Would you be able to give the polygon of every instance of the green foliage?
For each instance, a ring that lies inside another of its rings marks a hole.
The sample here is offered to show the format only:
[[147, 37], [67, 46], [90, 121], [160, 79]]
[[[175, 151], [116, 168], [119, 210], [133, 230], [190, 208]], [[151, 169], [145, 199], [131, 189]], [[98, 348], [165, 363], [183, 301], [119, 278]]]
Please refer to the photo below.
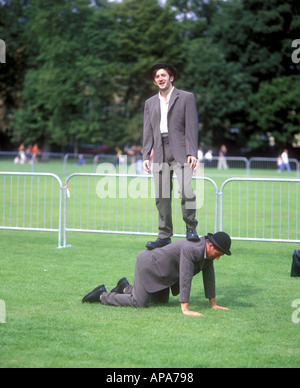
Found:
[[11, 114], [13, 110], [20, 105], [20, 94], [23, 88], [24, 75], [27, 69], [25, 52], [26, 40], [23, 34], [25, 23], [21, 2], [17, 1], [12, 1], [8, 2], [0, 2], [0, 38], [5, 41], [6, 47], [6, 64], [0, 64], [0, 130], [4, 131], [10, 126]]
[[[291, 77], [299, 73], [299, 67], [292, 63], [290, 46], [292, 41], [297, 38], [300, 21], [296, 11], [296, 3], [291, 0], [287, 1], [283, 4], [281, 0], [274, 0], [266, 2], [261, 0], [232, 0], [220, 4], [218, 11], [214, 13], [213, 20], [208, 27], [208, 35], [199, 39], [191, 54], [191, 45], [188, 49], [190, 57], [196, 58], [198, 52], [198, 60], [189, 63], [189, 73], [196, 74], [196, 84], [199, 89], [199, 105], [202, 110], [204, 135], [209, 133], [213, 143], [220, 137], [230, 137], [229, 131], [232, 126], [240, 129], [240, 134], [236, 141], [241, 145], [246, 145], [250, 141], [252, 147], [259, 146], [261, 142], [253, 143], [252, 139], [258, 134], [270, 132], [274, 129], [265, 125], [261, 126], [259, 115], [255, 116], [253, 112], [257, 107], [251, 104], [262, 83], [274, 80], [281, 77]], [[291, 133], [286, 132], [275, 138], [280, 143], [287, 143], [292, 141]], [[291, 106], [287, 97], [285, 111], [295, 110], [299, 112], [299, 101]], [[279, 115], [281, 129], [286, 125], [286, 115]], [[264, 108], [261, 107], [259, 114], [264, 114]], [[267, 92], [264, 88], [260, 93]], [[265, 116], [263, 120], [269, 120]]]
[[113, 74], [109, 66], [111, 58], [110, 50], [113, 46], [111, 32], [107, 27], [110, 23], [109, 15], [100, 9], [96, 12], [89, 8], [84, 1], [78, 1], [75, 8], [73, 2], [41, 2], [37, 1], [32, 3], [27, 11], [30, 16], [26, 30], [27, 35], [33, 38], [30, 44], [35, 44], [38, 48], [38, 54], [35, 58], [33, 68], [27, 71], [24, 84], [22, 109], [16, 113], [16, 128], [28, 142], [35, 138], [41, 141], [65, 145], [69, 141], [75, 142], [80, 140], [103, 141], [107, 130], [106, 123], [108, 119], [107, 113], [111, 98], [111, 84], [110, 80]]
[[[180, 77], [176, 84], [179, 88], [193, 91], [197, 98], [200, 123], [200, 139], [212, 146], [228, 140], [234, 141], [240, 146], [259, 146], [262, 142], [254, 140], [271, 132], [279, 144], [291, 143], [299, 125], [299, 101], [292, 95], [289, 85], [295, 90], [294, 77], [299, 75], [299, 65], [292, 62], [292, 41], [299, 38], [300, 18], [299, 6], [297, 0], [226, 0], [168, 0], [164, 6], [157, 0], [125, 0], [118, 2], [103, 0], [94, 1], [91, 5], [89, 0], [25, 0], [5, 0], [0, 3], [0, 37], [7, 43], [7, 64], [1, 64], [0, 81], [0, 125], [3, 130], [10, 128], [14, 138], [29, 143], [38, 142], [45, 145], [55, 143], [63, 146], [69, 143], [105, 143], [111, 147], [128, 143], [140, 143], [142, 139], [143, 109], [145, 100], [157, 91], [148, 77], [148, 70], [155, 62], [162, 61], [171, 62], [178, 70]], [[259, 106], [261, 101], [271, 102], [273, 97], [282, 108], [271, 111], [276, 115], [271, 119], [268, 107]], [[275, 95], [277, 87], [289, 96]], [[239, 128], [239, 135], [233, 135], [230, 128]], [[297, 112], [291, 117], [287, 112]]]
[[162, 8], [157, 1], [149, 0], [125, 0], [120, 4], [114, 4], [112, 11], [114, 22], [114, 28], [118, 45], [118, 50], [115, 54], [114, 62], [117, 62], [119, 67], [117, 73], [118, 85], [116, 85], [117, 103], [114, 107], [116, 111], [116, 116], [122, 119], [122, 132], [126, 140], [130, 140], [134, 142], [141, 142], [142, 138], [143, 115], [143, 111], [145, 99], [149, 98], [154, 92], [153, 86], [148, 75], [148, 71], [153, 64], [160, 61], [170, 61], [176, 66], [180, 65], [182, 52], [178, 26], [174, 19], [174, 14], [168, 7]]
[[299, 133], [300, 114], [299, 91], [299, 84], [300, 78], [295, 76], [296, 77], [282, 77], [273, 79], [271, 82], [262, 82], [260, 85], [259, 91], [251, 97], [252, 107], [251, 114], [254, 121], [257, 122], [263, 133], [270, 131], [279, 143], [293, 143], [295, 134]]

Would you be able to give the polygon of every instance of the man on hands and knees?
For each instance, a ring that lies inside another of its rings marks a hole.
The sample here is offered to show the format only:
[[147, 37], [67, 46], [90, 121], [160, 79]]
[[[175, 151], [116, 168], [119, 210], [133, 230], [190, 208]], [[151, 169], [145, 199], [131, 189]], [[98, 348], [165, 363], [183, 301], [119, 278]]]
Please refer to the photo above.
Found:
[[179, 295], [179, 300], [181, 304], [181, 310], [184, 315], [199, 316], [203, 316], [199, 312], [191, 311], [189, 307], [190, 294], [193, 276], [202, 272], [205, 295], [209, 300], [213, 309], [229, 310], [216, 304], [214, 261], [224, 255], [231, 255], [231, 239], [229, 235], [223, 232], [218, 232], [201, 237], [197, 242], [185, 240], [179, 240], [163, 247], [153, 250], [147, 250], [140, 252], [137, 256], [135, 267], [134, 285], [130, 285], [126, 278], [122, 278], [111, 292], [108, 293], [104, 285], [100, 285], [84, 297], [82, 302], [97, 303], [101, 303], [106, 305], [123, 306], [129, 306], [139, 308], [146, 308], [151, 300], [166, 303], [169, 298], [169, 290], [171, 289], [173, 295]]

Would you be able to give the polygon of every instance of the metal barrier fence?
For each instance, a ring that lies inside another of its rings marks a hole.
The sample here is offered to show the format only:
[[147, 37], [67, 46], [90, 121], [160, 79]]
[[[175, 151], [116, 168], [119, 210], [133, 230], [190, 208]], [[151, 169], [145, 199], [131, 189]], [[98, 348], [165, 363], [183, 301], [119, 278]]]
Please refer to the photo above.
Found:
[[227, 230], [233, 239], [242, 240], [269, 241], [276, 242], [300, 242], [299, 217], [299, 207], [300, 179], [233, 178], [224, 181], [220, 191], [220, 230]]
[[112, 163], [116, 160], [116, 155], [110, 155], [104, 154], [94, 155], [88, 154], [60, 153], [44, 152], [40, 155], [33, 157], [31, 155], [25, 154], [25, 160], [20, 160], [18, 151], [7, 152], [1, 151], [0, 154], [0, 171], [9, 172], [26, 172], [53, 173], [65, 178], [71, 174], [82, 170], [85, 172], [95, 173], [99, 163]]
[[[278, 170], [278, 159], [276, 158], [253, 157], [249, 159], [249, 169], [257, 169], [274, 170], [274, 171]], [[300, 170], [299, 161], [296, 159], [289, 159], [289, 161], [290, 167], [292, 171], [296, 171], [298, 175]]]
[[225, 159], [215, 156], [213, 156], [211, 161], [207, 160], [204, 161], [206, 167], [218, 168], [219, 169], [224, 169], [224, 164], [220, 163], [220, 161], [225, 160], [227, 168], [230, 169], [234, 168], [235, 169], [240, 169], [246, 172], [247, 173], [249, 172], [250, 166], [249, 160], [245, 157], [231, 157], [227, 156]]
[[[58, 248], [67, 247], [67, 232], [85, 232], [142, 235], [157, 235], [158, 221], [158, 214], [155, 204], [153, 179], [150, 175], [103, 174], [73, 174], [68, 177], [64, 186], [58, 176], [48, 173], [22, 173], [0, 172], [0, 229], [54, 232], [58, 233]], [[299, 219], [300, 197], [300, 179], [232, 178], [225, 181], [219, 190], [217, 184], [208, 177], [194, 177], [193, 182], [197, 197], [200, 201], [197, 208], [198, 234], [202, 235], [219, 230], [225, 230], [236, 240], [287, 242], [300, 243], [300, 223]], [[177, 180], [174, 180], [173, 199], [172, 205], [174, 232], [175, 237], [185, 237], [185, 225], [182, 219], [180, 198], [177, 192]]]
[[[85, 154], [82, 155], [70, 153], [56, 153], [44, 152], [36, 158], [28, 158], [23, 165], [19, 162], [15, 162], [18, 156], [18, 152], [4, 152], [0, 151], [0, 171], [25, 172], [39, 172], [54, 173], [65, 178], [70, 174], [79, 172], [90, 173], [95, 173], [99, 163], [117, 163], [116, 155], [101, 154], [97, 155]], [[278, 168], [277, 163], [277, 158], [254, 157], [249, 159], [245, 157], [236, 157], [226, 156], [226, 163], [229, 170], [235, 170], [233, 174], [248, 176], [252, 171], [255, 175], [259, 170], [263, 170], [268, 176], [272, 176], [277, 173]], [[224, 169], [224, 164], [219, 165], [220, 157], [213, 157], [211, 161], [203, 161], [210, 175], [211, 173], [210, 168], [216, 175], [215, 169]], [[289, 159], [291, 170], [298, 177], [300, 173], [300, 162], [296, 159]], [[133, 163], [135, 158], [130, 156], [124, 155], [125, 163], [129, 165]]]
[[[147, 235], [157, 235], [158, 215], [155, 204], [154, 193], [153, 177], [148, 175], [106, 174], [91, 174], [78, 173], [70, 175], [66, 180], [67, 192], [65, 192], [64, 213], [64, 246], [67, 246], [67, 232], [87, 232]], [[198, 230], [199, 234], [205, 234], [212, 231], [217, 231], [218, 217], [218, 191], [216, 183], [209, 178], [199, 177], [194, 177], [194, 188], [197, 193], [199, 200], [197, 207]], [[184, 237], [186, 233], [181, 213], [181, 201], [177, 192], [177, 181], [173, 177], [173, 217], [174, 237]]]
[[0, 229], [19, 230], [53, 232], [58, 232], [58, 248], [61, 248], [63, 199], [63, 185], [59, 177], [53, 174], [47, 173], [26, 173], [0, 172]]

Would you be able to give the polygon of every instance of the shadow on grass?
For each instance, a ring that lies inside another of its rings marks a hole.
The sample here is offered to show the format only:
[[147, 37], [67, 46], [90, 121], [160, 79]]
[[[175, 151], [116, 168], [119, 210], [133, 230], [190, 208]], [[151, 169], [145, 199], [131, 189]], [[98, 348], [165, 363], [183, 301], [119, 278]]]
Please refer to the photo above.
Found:
[[262, 289], [253, 285], [245, 284], [240, 284], [237, 286], [225, 286], [221, 287], [217, 290], [217, 294], [216, 299], [218, 304], [223, 305], [230, 308], [231, 307], [247, 308], [256, 306], [252, 299], [257, 295], [262, 293]]

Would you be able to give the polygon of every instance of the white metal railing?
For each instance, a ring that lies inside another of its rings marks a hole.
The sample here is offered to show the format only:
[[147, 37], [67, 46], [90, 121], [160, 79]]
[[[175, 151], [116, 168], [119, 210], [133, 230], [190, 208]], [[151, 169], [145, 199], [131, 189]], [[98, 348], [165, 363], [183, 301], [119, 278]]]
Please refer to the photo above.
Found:
[[[96, 174], [76, 173], [69, 176], [66, 180], [66, 187], [64, 207], [64, 246], [67, 246], [67, 232], [90, 232], [124, 234], [157, 235], [158, 214], [155, 206], [154, 189], [152, 175], [104, 174]], [[218, 215], [218, 197], [217, 186], [213, 180], [203, 177], [194, 177], [194, 188], [199, 201], [197, 205], [198, 232], [203, 234], [213, 231], [217, 231]], [[176, 187], [177, 181], [173, 177], [173, 215], [174, 237], [185, 237], [184, 224], [182, 220], [180, 200]]]
[[[157, 235], [158, 221], [158, 214], [155, 204], [153, 179], [152, 175], [118, 174], [94, 174], [76, 173], [67, 177], [65, 186], [57, 175], [48, 173], [24, 173], [0, 172], [0, 229], [54, 232], [58, 233], [58, 248], [67, 247], [67, 232], [81, 232], [144, 235]], [[197, 207], [198, 231], [199, 235], [220, 230], [226, 231], [236, 240], [287, 242], [300, 243], [300, 179], [256, 178], [231, 178], [225, 181], [219, 190], [217, 184], [210, 178], [196, 176], [193, 179], [196, 196], [201, 200]], [[180, 198], [177, 192], [177, 180], [174, 180], [172, 211], [173, 210], [174, 237], [185, 237], [185, 225], [182, 219]]]
[[[255, 157], [254, 157], [253, 157], [249, 159], [249, 170], [252, 169], [264, 169], [269, 170], [267, 169], [274, 170], [274, 171], [278, 170], [278, 159], [276, 158]], [[289, 158], [289, 163], [291, 170], [296, 171], [299, 176], [300, 167], [299, 166], [299, 162], [296, 158], [291, 158], [290, 160]]]
[[232, 178], [225, 181], [222, 185], [220, 192], [220, 230], [227, 229], [233, 239], [263, 241], [300, 243], [299, 219], [300, 193], [300, 179], [244, 178]]
[[[38, 156], [37, 159], [33, 158], [29, 158], [25, 164], [26, 165], [21, 166], [21, 171], [32, 172], [51, 172], [61, 175], [65, 178], [72, 173], [77, 171], [79, 163], [79, 154], [67, 153], [58, 153], [44, 152], [43, 154]], [[251, 157], [253, 158], [227, 156], [225, 159], [227, 163], [229, 170], [233, 169], [238, 170], [245, 176], [248, 176], [252, 170], [260, 170], [264, 169], [270, 173], [276, 173], [278, 169], [277, 162], [277, 158], [257, 157]], [[85, 160], [87, 169], [83, 172], [91, 172], [95, 173], [98, 164], [108, 162], [113, 164], [116, 159], [116, 155], [102, 154], [97, 155], [85, 154], [83, 156]], [[14, 161], [18, 155], [17, 151], [8, 152], [4, 151], [0, 151], [0, 170], [14, 172], [20, 167], [19, 164], [15, 165]], [[213, 168], [218, 168], [220, 157], [214, 156], [211, 161], [203, 160], [203, 162], [208, 169]], [[300, 163], [296, 158], [291, 158], [289, 161], [291, 169], [294, 173], [295, 171], [299, 177], [300, 169]], [[125, 154], [124, 157], [127, 160], [128, 164], [132, 163], [132, 158]], [[48, 171], [51, 167], [52, 171]], [[54, 164], [50, 165], [52, 161]]]
[[63, 197], [63, 185], [59, 177], [54, 174], [46, 173], [26, 173], [0, 172], [0, 229], [54, 232], [58, 232], [58, 248], [61, 248]]

